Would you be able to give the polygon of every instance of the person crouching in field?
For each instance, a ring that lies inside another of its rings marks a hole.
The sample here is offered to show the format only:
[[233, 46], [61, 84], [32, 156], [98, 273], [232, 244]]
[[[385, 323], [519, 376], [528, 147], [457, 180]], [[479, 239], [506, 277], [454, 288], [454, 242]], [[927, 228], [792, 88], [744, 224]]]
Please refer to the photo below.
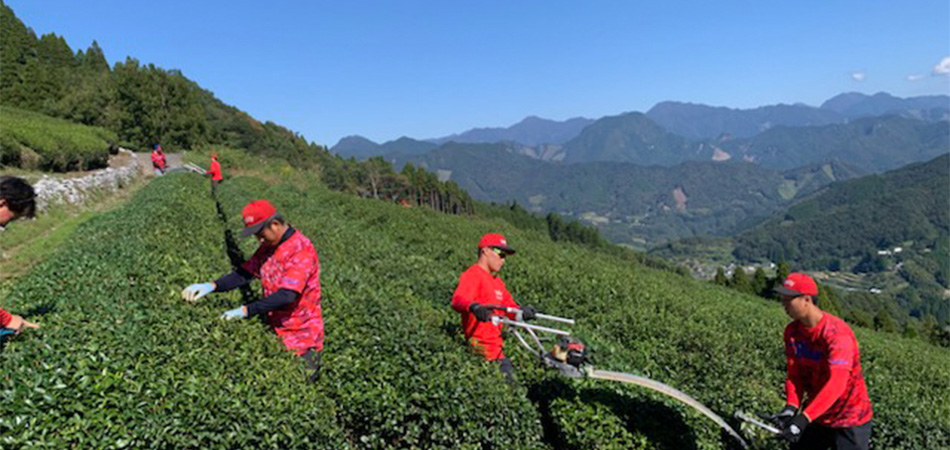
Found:
[[[35, 192], [31, 185], [21, 178], [9, 176], [0, 177], [0, 232], [4, 229], [8, 224], [22, 217], [32, 218], [35, 214]], [[27, 321], [21, 316], [11, 314], [0, 307], [0, 336], [8, 334], [18, 334], [27, 328], [40, 328], [37, 324]]]
[[872, 410], [861, 367], [859, 347], [853, 331], [842, 319], [821, 310], [818, 306], [818, 288], [814, 280], [806, 274], [792, 272], [775, 291], [779, 294], [786, 312], [793, 320], [785, 329], [784, 338], [787, 363], [786, 407], [771, 417], [782, 427], [780, 436], [791, 442], [792, 450], [868, 450], [870, 441]]
[[248, 284], [255, 277], [260, 278], [265, 298], [223, 313], [221, 319], [241, 319], [263, 314], [281, 338], [285, 346], [303, 358], [310, 372], [309, 381], [314, 382], [319, 378], [324, 337], [324, 328], [321, 309], [320, 267], [317, 253], [310, 240], [287, 223], [277, 212], [271, 203], [265, 200], [257, 200], [246, 205], [241, 213], [246, 226], [240, 235], [244, 238], [254, 234], [261, 244], [255, 254], [238, 269], [212, 282], [192, 284], [183, 290], [182, 295], [185, 300], [193, 302], [212, 292], [226, 292]]
[[[505, 262], [506, 257], [514, 254], [515, 250], [508, 245], [504, 236], [496, 233], [488, 233], [483, 236], [478, 245], [478, 259], [474, 264], [461, 274], [458, 285], [453, 295], [451, 304], [454, 310], [461, 314], [462, 327], [467, 341], [488, 361], [497, 361], [501, 371], [510, 383], [513, 379], [513, 365], [503, 352], [502, 323], [492, 324], [492, 316], [505, 316], [505, 311], [488, 306], [495, 306], [519, 308], [498, 274]], [[536, 309], [530, 306], [522, 308], [524, 320], [533, 320], [537, 313]], [[511, 313], [510, 318], [515, 318]]]
[[166, 169], [166, 155], [163, 151], [160, 145], [155, 145], [154, 149], [150, 156], [153, 166], [154, 173], [157, 177], [163, 175]]

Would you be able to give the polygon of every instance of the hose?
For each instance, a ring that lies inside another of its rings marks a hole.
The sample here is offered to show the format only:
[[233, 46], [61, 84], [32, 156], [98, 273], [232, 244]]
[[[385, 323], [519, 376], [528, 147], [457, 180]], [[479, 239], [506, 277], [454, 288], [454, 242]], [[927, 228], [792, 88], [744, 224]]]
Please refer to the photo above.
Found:
[[748, 449], [748, 445], [738, 433], [733, 429], [719, 416], [702, 404], [688, 395], [670, 386], [644, 377], [623, 373], [590, 369], [587, 373], [588, 378], [598, 379], [628, 383], [644, 387], [659, 392], [676, 399], [692, 407], [711, 419], [719, 425], [738, 441], [744, 449]]

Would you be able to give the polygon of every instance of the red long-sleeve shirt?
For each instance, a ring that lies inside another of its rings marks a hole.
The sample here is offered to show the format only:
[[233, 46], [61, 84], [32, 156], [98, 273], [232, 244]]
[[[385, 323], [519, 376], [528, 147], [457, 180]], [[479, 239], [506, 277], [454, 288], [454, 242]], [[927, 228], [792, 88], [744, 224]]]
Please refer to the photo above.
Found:
[[[501, 334], [503, 327], [501, 323], [496, 325], [489, 322], [479, 322], [469, 308], [472, 303], [477, 303], [483, 305], [497, 305], [518, 308], [503, 281], [475, 263], [460, 276], [459, 283], [452, 297], [452, 308], [461, 314], [462, 327], [467, 340], [484, 355], [486, 360], [496, 360], [505, 357], [503, 350], [503, 341]], [[503, 311], [497, 310], [493, 314], [500, 316], [506, 315]]]
[[4, 328], [9, 324], [12, 319], [12, 315], [6, 311], [4, 309], [0, 308], [0, 328]]
[[151, 159], [154, 167], [165, 170], [166, 165], [166, 158], [164, 153], [157, 151], [153, 151], [151, 155]]
[[862, 425], [870, 420], [873, 414], [861, 368], [859, 347], [853, 332], [843, 320], [826, 312], [815, 327], [807, 328], [797, 320], [787, 325], [784, 336], [787, 360], [786, 403], [798, 407], [807, 395], [808, 401], [803, 412], [813, 422], [832, 428], [842, 428]]
[[223, 179], [222, 172], [219, 161], [213, 159], [210, 164], [210, 169], [205, 173], [211, 174], [213, 180], [219, 181]]

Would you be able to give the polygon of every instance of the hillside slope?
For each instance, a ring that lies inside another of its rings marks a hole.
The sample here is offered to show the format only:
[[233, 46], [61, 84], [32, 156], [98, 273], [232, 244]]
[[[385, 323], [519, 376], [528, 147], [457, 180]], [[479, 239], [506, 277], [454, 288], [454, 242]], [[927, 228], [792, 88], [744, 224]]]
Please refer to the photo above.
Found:
[[[474, 242], [486, 231], [503, 231], [519, 252], [505, 267], [503, 277], [519, 302], [578, 319], [575, 333], [590, 345], [598, 368], [643, 374], [686, 391], [725, 417], [737, 409], [764, 411], [780, 408], [784, 363], [780, 336], [787, 320], [777, 304], [620, 260], [605, 253], [550, 242], [546, 235], [519, 230], [502, 221], [453, 216], [335, 193], [301, 176], [269, 184], [255, 178], [234, 178], [219, 188], [223, 216], [230, 232], [241, 228], [239, 210], [250, 199], [267, 198], [314, 242], [320, 254], [327, 336], [324, 377], [316, 388], [305, 386], [295, 361], [258, 321], [220, 322], [215, 316], [238, 301], [236, 295], [214, 296], [196, 307], [182, 303], [177, 293], [184, 284], [213, 277], [227, 269], [225, 250], [231, 247], [199, 176], [185, 174], [160, 178], [145, 188], [130, 205], [81, 227], [74, 242], [13, 287], [16, 310], [34, 310], [45, 328], [7, 343], [0, 354], [0, 363], [15, 370], [0, 372], [0, 433], [9, 445], [68, 447], [94, 442], [98, 447], [155, 445], [230, 448], [240, 446], [298, 448], [492, 448], [713, 449], [733, 446], [711, 422], [671, 401], [636, 388], [589, 381], [574, 382], [540, 370], [529, 356], [509, 344], [508, 350], [518, 369], [520, 387], [507, 387], [498, 372], [469, 351], [459, 335], [458, 317], [447, 304], [459, 273], [472, 262]], [[883, 448], [922, 449], [950, 446], [950, 375], [945, 350], [858, 328], [870, 393], [876, 408], [875, 443]], [[126, 237], [122, 247], [111, 244], [116, 233]], [[240, 243], [245, 255], [255, 246], [251, 240]], [[760, 448], [781, 448], [772, 441], [761, 441]], [[51, 284], [48, 273], [62, 274]]]

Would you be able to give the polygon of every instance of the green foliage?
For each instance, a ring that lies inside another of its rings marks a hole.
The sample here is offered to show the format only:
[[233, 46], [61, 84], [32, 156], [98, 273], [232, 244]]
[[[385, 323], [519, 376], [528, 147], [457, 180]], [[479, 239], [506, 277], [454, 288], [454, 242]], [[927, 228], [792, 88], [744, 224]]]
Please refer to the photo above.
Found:
[[[897, 268], [907, 287], [883, 294], [891, 302], [901, 306], [900, 317], [934, 315], [941, 324], [950, 324], [950, 306], [944, 297], [950, 266], [950, 212], [946, 200], [946, 190], [950, 182], [950, 156], [945, 155], [924, 163], [910, 165], [887, 173], [837, 183], [788, 209], [781, 219], [775, 218], [737, 237], [733, 255], [741, 261], [787, 259], [799, 266], [814, 270], [850, 271], [863, 274], [885, 274]], [[850, 293], [841, 296], [842, 303], [852, 306], [862, 301]], [[889, 255], [878, 254], [879, 249], [889, 251], [902, 246], [902, 252]], [[873, 316], [879, 308], [870, 310]]]
[[7, 106], [0, 106], [0, 166], [15, 167], [32, 170], [61, 171], [94, 169], [107, 166], [111, 146], [117, 142], [116, 134], [101, 128], [81, 125], [29, 111]]
[[751, 287], [751, 293], [765, 297], [770, 297], [770, 291], [771, 282], [763, 269], [760, 265], [755, 271], [752, 279], [750, 283]]
[[[86, 222], [60, 252], [14, 285], [7, 309], [28, 313], [44, 327], [5, 343], [0, 362], [10, 369], [0, 373], [0, 436], [9, 447], [133, 447], [272, 448], [723, 448], [732, 445], [711, 422], [669, 399], [630, 386], [591, 381], [572, 382], [540, 369], [533, 358], [510, 345], [506, 348], [517, 368], [520, 386], [508, 386], [496, 368], [468, 350], [448, 301], [459, 275], [473, 260], [471, 248], [485, 231], [502, 231], [519, 251], [502, 273], [517, 301], [578, 320], [575, 333], [591, 347], [598, 368], [643, 374], [683, 390], [727, 418], [735, 410], [769, 411], [780, 407], [784, 364], [780, 336], [787, 319], [776, 304], [636, 264], [616, 255], [572, 244], [551, 242], [545, 231], [520, 230], [503, 221], [453, 216], [335, 193], [318, 184], [282, 176], [295, 184], [234, 177], [218, 189], [229, 231], [241, 228], [239, 209], [250, 199], [266, 198], [315, 243], [321, 258], [326, 341], [324, 378], [315, 386], [305, 385], [301, 365], [260, 322], [218, 322], [216, 315], [239, 301], [236, 295], [213, 295], [197, 306], [183, 304], [177, 294], [184, 285], [228, 271], [223, 233], [204, 180], [188, 174], [157, 178], [126, 207]], [[950, 446], [950, 381], [945, 350], [856, 328], [876, 417], [875, 444], [898, 450]], [[250, 240], [241, 243], [245, 255], [256, 245]], [[760, 448], [780, 448], [765, 441]]]
[[720, 286], [727, 286], [729, 281], [722, 267], [717, 267], [717, 270], [713, 280], [713, 283]]
[[[233, 232], [241, 228], [240, 209], [250, 200], [267, 197], [290, 222], [312, 240], [320, 253], [324, 314], [326, 322], [325, 372], [322, 385], [338, 404], [348, 406], [338, 411], [338, 418], [355, 445], [361, 448], [424, 447], [447, 448], [531, 448], [539, 446], [541, 433], [536, 412], [520, 390], [509, 387], [493, 364], [485, 363], [467, 350], [457, 335], [459, 318], [447, 305], [455, 276], [444, 278], [448, 270], [464, 269], [463, 263], [478, 240], [463, 248], [445, 248], [443, 237], [429, 234], [415, 222], [439, 220], [439, 214], [372, 201], [358, 201], [351, 196], [333, 193], [318, 185], [309, 185], [303, 190], [287, 185], [270, 186], [250, 178], [239, 178], [222, 185], [219, 192]], [[243, 250], [248, 255], [256, 243], [246, 240]]]
[[151, 182], [126, 206], [83, 223], [59, 252], [13, 285], [3, 307], [30, 317], [44, 327], [2, 344], [0, 389], [0, 446], [7, 448], [345, 448], [345, 435], [336, 420], [337, 406], [319, 386], [304, 385], [304, 368], [262, 324], [251, 321], [238, 325], [217, 320], [220, 310], [238, 303], [235, 295], [213, 297], [196, 307], [182, 302], [179, 292], [184, 285], [228, 271], [223, 232], [212, 201], [208, 199], [206, 181], [191, 175], [170, 175]]
[[900, 327], [894, 320], [886, 310], [880, 310], [874, 318], [874, 328], [879, 331], [891, 333], [895, 333], [900, 331]]
[[[550, 242], [545, 230], [520, 230], [502, 221], [449, 216], [333, 194], [318, 186], [267, 185], [251, 179], [239, 179], [222, 187], [234, 231], [240, 227], [237, 212], [247, 199], [268, 198], [317, 245], [324, 266], [327, 313], [327, 375], [336, 381], [335, 370], [348, 382], [332, 394], [339, 404], [354, 404], [359, 412], [345, 413], [342, 424], [368, 434], [367, 442], [381, 442], [398, 433], [415, 437], [414, 418], [393, 411], [407, 408], [398, 392], [425, 392], [436, 395], [440, 377], [469, 378], [460, 374], [482, 364], [459, 339], [458, 317], [447, 304], [460, 272], [472, 262], [471, 247], [485, 231], [502, 231], [520, 252], [508, 262], [502, 275], [518, 302], [579, 319], [575, 331], [593, 350], [598, 368], [639, 373], [682, 389], [726, 417], [737, 409], [767, 411], [781, 407], [781, 385], [784, 373], [780, 334], [788, 320], [775, 302], [741, 295], [666, 272], [655, 271], [605, 252], [576, 245]], [[533, 406], [513, 402], [525, 394], [517, 388], [496, 404], [492, 420], [480, 417], [471, 421], [513, 420], [511, 427], [525, 427], [524, 416], [540, 422], [544, 433], [533, 437], [552, 446], [574, 448], [719, 448], [728, 445], [715, 425], [667, 399], [634, 388], [594, 382], [569, 383], [537, 369], [533, 358], [509, 345], [508, 350]], [[945, 351], [925, 344], [857, 329], [871, 396], [877, 406], [875, 441], [888, 448], [924, 448], [950, 444], [946, 415], [950, 412], [945, 393], [950, 392]], [[489, 365], [477, 376], [488, 385], [501, 384], [501, 376]], [[464, 442], [485, 442], [462, 427], [454, 439]], [[442, 412], [434, 408], [426, 417], [425, 423], [439, 423]], [[409, 352], [392, 351], [390, 341], [412, 346]], [[908, 351], [921, 370], [908, 370], [905, 361]], [[372, 364], [384, 373], [355, 372]], [[432, 367], [423, 377], [414, 366]], [[466, 400], [449, 400], [468, 409]], [[387, 363], [397, 367], [391, 375]], [[440, 362], [429, 366], [428, 357]]]
[[736, 267], [733, 272], [733, 275], [729, 283], [729, 287], [745, 294], [754, 294], [755, 292], [746, 272], [743, 267]]

